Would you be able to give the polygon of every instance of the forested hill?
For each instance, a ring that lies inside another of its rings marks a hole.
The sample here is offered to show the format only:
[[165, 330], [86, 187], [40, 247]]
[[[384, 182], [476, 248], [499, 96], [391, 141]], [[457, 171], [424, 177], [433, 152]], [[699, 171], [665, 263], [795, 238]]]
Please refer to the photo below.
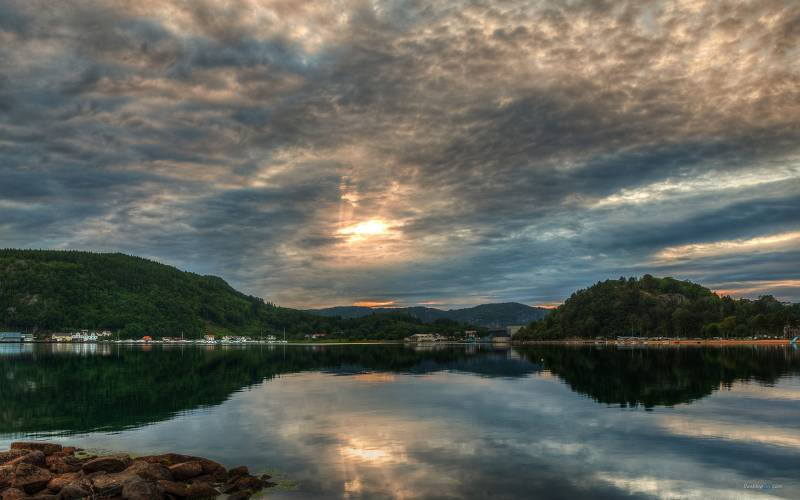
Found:
[[512, 302], [510, 303], [502, 303], [484, 304], [469, 308], [445, 310], [421, 306], [402, 308], [374, 308], [354, 306], [340, 306], [320, 309], [306, 311], [317, 315], [332, 317], [355, 318], [389, 312], [406, 314], [428, 323], [443, 319], [472, 324], [489, 328], [513, 325], [524, 325], [544, 317], [550, 310]]
[[516, 334], [515, 340], [521, 340], [631, 336], [654, 337], [744, 337], [754, 335], [782, 335], [784, 325], [796, 325], [800, 323], [800, 304], [784, 304], [768, 295], [755, 300], [720, 297], [710, 290], [692, 282], [644, 275], [641, 279], [633, 278], [603, 281], [575, 293], [560, 306], [542, 320], [532, 323]]
[[[287, 332], [288, 338], [297, 338], [308, 333], [324, 332], [331, 337], [357, 339], [398, 339], [411, 334], [431, 331], [431, 327], [414, 318], [397, 314], [386, 314], [360, 319], [325, 318], [294, 309], [279, 307], [235, 290], [219, 277], [198, 275], [145, 259], [117, 253], [107, 254], [72, 251], [0, 250], [0, 326], [35, 332], [74, 329], [108, 329], [119, 333], [121, 338], [140, 337], [144, 335], [199, 337], [206, 333], [252, 335]], [[461, 326], [447, 322], [437, 324], [435, 332], [446, 333]]]

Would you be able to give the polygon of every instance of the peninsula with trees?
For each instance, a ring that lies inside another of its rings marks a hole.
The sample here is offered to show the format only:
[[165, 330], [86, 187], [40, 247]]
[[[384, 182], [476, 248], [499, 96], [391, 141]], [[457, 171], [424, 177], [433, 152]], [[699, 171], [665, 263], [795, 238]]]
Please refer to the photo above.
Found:
[[800, 304], [781, 302], [771, 295], [763, 295], [756, 300], [719, 295], [701, 285], [671, 278], [657, 278], [647, 274], [640, 278], [630, 277], [604, 281], [574, 293], [562, 304], [541, 320], [533, 322], [516, 333], [514, 339], [520, 341], [580, 339], [613, 339], [621, 337], [727, 339], [734, 338], [783, 338], [800, 335]]

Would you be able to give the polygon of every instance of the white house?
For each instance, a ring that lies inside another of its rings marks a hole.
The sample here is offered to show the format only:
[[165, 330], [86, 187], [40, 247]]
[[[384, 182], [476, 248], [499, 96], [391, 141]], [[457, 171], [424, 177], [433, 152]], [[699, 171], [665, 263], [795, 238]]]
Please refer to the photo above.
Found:
[[433, 334], [414, 334], [404, 339], [407, 342], [435, 342], [437, 337]]

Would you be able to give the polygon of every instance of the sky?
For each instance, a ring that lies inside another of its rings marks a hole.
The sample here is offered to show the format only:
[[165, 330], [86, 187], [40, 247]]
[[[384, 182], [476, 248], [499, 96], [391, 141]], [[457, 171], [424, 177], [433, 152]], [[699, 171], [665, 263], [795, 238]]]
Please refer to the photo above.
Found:
[[190, 271], [221, 276], [238, 289], [293, 308], [352, 304], [425, 305], [447, 308], [508, 301], [550, 306], [601, 279], [648, 274], [694, 280], [722, 293], [750, 297], [770, 293], [782, 300], [800, 301], [800, 3], [790, 0], [641, 2], [637, 1], [302, 1], [298, 0], [156, 1], [0, 0], [0, 247], [117, 251], [151, 258]]

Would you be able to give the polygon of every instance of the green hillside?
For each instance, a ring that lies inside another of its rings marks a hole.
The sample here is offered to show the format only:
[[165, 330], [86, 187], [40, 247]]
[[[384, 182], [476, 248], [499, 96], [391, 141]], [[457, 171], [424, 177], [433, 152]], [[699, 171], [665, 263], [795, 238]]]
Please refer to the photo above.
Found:
[[650, 337], [743, 337], [761, 335], [782, 336], [784, 326], [800, 324], [800, 304], [786, 305], [767, 295], [755, 300], [720, 297], [710, 290], [695, 283], [646, 275], [639, 279], [633, 278], [603, 281], [575, 293], [560, 306], [542, 320], [534, 322], [516, 334], [515, 339], [522, 340], [631, 336]]
[[[0, 326], [35, 332], [61, 331], [71, 329], [108, 329], [119, 333], [121, 338], [135, 338], [143, 335], [199, 337], [206, 333], [252, 335], [286, 332], [289, 338], [299, 338], [308, 333], [323, 332], [334, 338], [365, 339], [399, 339], [410, 334], [430, 331], [431, 327], [422, 324], [420, 320], [399, 314], [384, 314], [358, 319], [327, 318], [288, 308], [278, 307], [259, 298], [239, 293], [219, 277], [198, 275], [145, 259], [121, 254], [103, 254], [75, 251], [10, 250], [0, 250]], [[436, 325], [437, 332], [444, 333], [458, 329], [460, 325], [449, 323]]]
[[523, 325], [542, 318], [550, 311], [546, 309], [512, 302], [513, 303], [500, 303], [484, 304], [468, 308], [444, 310], [422, 306], [399, 308], [375, 308], [355, 306], [339, 306], [321, 309], [312, 309], [306, 311], [316, 315], [332, 317], [351, 318], [357, 318], [375, 314], [391, 312], [405, 314], [419, 319], [427, 323], [432, 323], [438, 320], [449, 320], [489, 328], [504, 327], [510, 325]]

